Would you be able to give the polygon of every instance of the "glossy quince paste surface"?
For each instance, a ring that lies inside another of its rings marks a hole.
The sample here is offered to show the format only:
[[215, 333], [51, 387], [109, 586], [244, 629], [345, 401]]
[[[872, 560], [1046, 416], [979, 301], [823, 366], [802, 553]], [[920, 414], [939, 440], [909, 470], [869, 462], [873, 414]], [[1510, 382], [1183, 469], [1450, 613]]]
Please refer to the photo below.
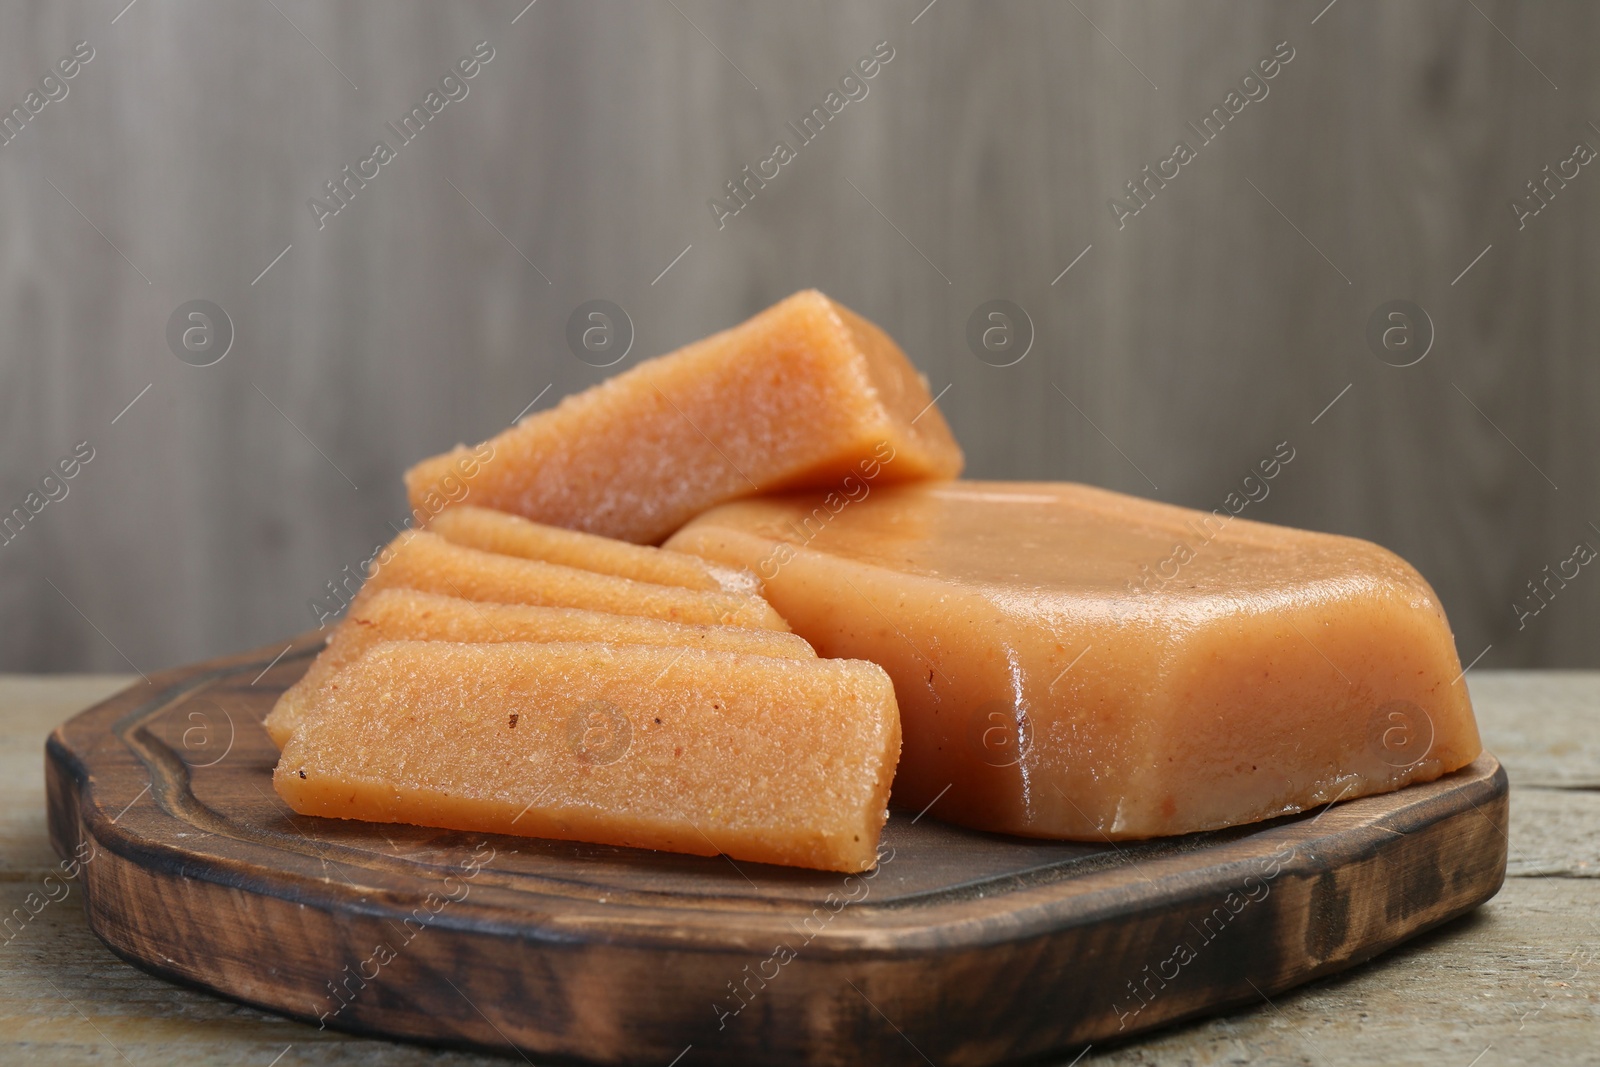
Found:
[[915, 809], [936, 800], [932, 815], [974, 827], [1023, 835], [1085, 839], [1150, 837], [1234, 825], [1431, 779], [1469, 763], [1482, 749], [1448, 623], [1428, 582], [1397, 555], [1371, 543], [1175, 507], [1076, 484], [973, 481], [877, 487], [857, 500], [830, 494], [796, 494], [731, 503], [701, 516], [669, 540], [668, 547], [756, 572], [772, 605], [821, 655], [863, 658], [881, 664], [895, 681], [905, 746], [895, 787], [895, 804]]

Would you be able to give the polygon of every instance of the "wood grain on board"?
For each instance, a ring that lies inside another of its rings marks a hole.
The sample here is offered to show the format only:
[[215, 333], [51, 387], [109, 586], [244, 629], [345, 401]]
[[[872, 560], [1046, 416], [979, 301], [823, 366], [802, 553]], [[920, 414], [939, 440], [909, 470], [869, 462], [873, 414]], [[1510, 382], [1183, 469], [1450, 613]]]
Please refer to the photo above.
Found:
[[[1593, 1030], [1600, 1012], [1600, 882], [1586, 877], [1519, 875], [1519, 856], [1533, 860], [1538, 821], [1521, 818], [1528, 807], [1582, 799], [1584, 791], [1521, 784], [1517, 763], [1507, 759], [1512, 786], [1511, 864], [1504, 888], [1480, 909], [1351, 970], [1212, 1018], [1181, 1025], [1126, 1042], [1095, 1046], [1078, 1062], [1133, 1066], [1153, 1062], [1186, 1062], [1206, 1067], [1310, 1061], [1376, 1066], [1468, 1063], [1490, 1046], [1507, 1061], [1587, 1066], [1592, 1060]], [[176, 1061], [218, 1067], [310, 1064], [501, 1064], [501, 1057], [388, 1042], [315, 1027], [153, 977], [116, 959], [87, 927], [79, 884], [70, 883], [66, 896], [45, 908], [0, 951], [0, 1011], [9, 1035], [0, 1056], [62, 1065], [124, 1053], [135, 1064]], [[7, 908], [19, 906], [58, 863], [46, 835], [41, 750], [49, 731], [71, 714], [128, 686], [137, 676], [0, 676], [0, 869]], [[1573, 772], [1589, 761], [1564, 740], [1593, 739], [1600, 674], [1475, 672], [1467, 675], [1487, 747], [1504, 754], [1533, 728], [1549, 754], [1548, 770]], [[1558, 853], [1568, 838], [1548, 836], [1543, 845], [1555, 866], [1575, 867], [1588, 852]], [[1046, 1063], [1066, 1067], [1078, 1051]], [[1600, 823], [1589, 823], [1587, 841], [1600, 836]]]
[[[25, 0], [0, 11], [0, 102], [9, 108], [80, 39], [97, 55], [0, 155], [0, 323], [0, 508], [10, 510], [80, 440], [97, 458], [7, 546], [0, 571], [0, 668], [146, 670], [205, 659], [313, 624], [308, 606], [405, 518], [399, 473], [420, 457], [497, 432], [511, 420], [814, 284], [886, 327], [931, 380], [978, 477], [1076, 480], [1212, 509], [1282, 440], [1298, 451], [1251, 517], [1369, 537], [1413, 560], [1441, 593], [1467, 661], [1492, 644], [1481, 666], [1599, 666], [1600, 580], [1586, 569], [1521, 629], [1512, 606], [1600, 520], [1599, 381], [1599, 178], [1589, 166], [1520, 231], [1509, 203], [1600, 123], [1600, 6], [1580, 0], [1139, 2], [1024, 3], [892, 2], [601, 4], [515, 0], [214, 5]], [[306, 206], [480, 40], [497, 54], [415, 142], [320, 230]], [[1296, 51], [1270, 88], [1120, 231], [1106, 206], [1284, 40]], [[721, 230], [706, 207], [881, 40], [896, 56], [814, 141]], [[1414, 368], [1380, 364], [1362, 339], [1369, 315], [1392, 298], [1416, 300], [1434, 320], [1438, 343]], [[236, 326], [235, 349], [215, 367], [188, 367], [169, 353], [164, 329], [179, 304], [202, 297], [223, 306]], [[969, 314], [993, 297], [1020, 304], [1037, 331], [1033, 351], [1012, 368], [980, 363], [964, 339]], [[595, 297], [626, 308], [637, 338], [623, 363], [596, 370], [567, 350], [567, 317]]]
[[[92, 927], [117, 954], [155, 973], [338, 1029], [618, 1064], [667, 1062], [691, 1045], [696, 1063], [890, 1063], [993, 1064], [1057, 1054], [1245, 1003], [1349, 967], [1477, 906], [1500, 888], [1507, 857], [1505, 773], [1490, 755], [1440, 781], [1249, 827], [1120, 846], [1020, 840], [970, 832], [901, 812], [890, 821], [877, 870], [853, 877], [622, 848], [300, 817], [287, 810], [270, 786], [277, 753], [259, 724], [278, 694], [301, 675], [321, 642], [313, 632], [281, 656], [276, 648], [154, 675], [66, 723], [50, 737], [47, 778], [52, 838], [61, 857], [78, 857]], [[917, 1036], [914, 1051], [882, 1018]]]

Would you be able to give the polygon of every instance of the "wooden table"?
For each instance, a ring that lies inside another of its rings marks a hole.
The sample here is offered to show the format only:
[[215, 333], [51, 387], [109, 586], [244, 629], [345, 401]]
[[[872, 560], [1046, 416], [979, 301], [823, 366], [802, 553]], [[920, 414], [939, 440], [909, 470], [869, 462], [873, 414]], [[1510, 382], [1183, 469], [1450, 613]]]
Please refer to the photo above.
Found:
[[[1510, 864], [1506, 887], [1484, 908], [1347, 974], [1312, 984], [1253, 1009], [1163, 1032], [1134, 1043], [1090, 1050], [1082, 1064], [1438, 1064], [1473, 1067], [1518, 1063], [1593, 1064], [1600, 1060], [1600, 672], [1483, 672], [1468, 676], [1487, 747], [1501, 758], [1513, 783]], [[289, 1067], [302, 1063], [501, 1064], [507, 1060], [355, 1038], [305, 1025], [162, 982], [119, 961], [88, 931], [77, 885], [46, 877], [60, 867], [46, 837], [42, 775], [44, 739], [57, 723], [129, 683], [120, 676], [0, 676], [0, 906], [6, 916], [32, 898], [38, 913], [0, 932], [0, 1063], [214, 1064]]]

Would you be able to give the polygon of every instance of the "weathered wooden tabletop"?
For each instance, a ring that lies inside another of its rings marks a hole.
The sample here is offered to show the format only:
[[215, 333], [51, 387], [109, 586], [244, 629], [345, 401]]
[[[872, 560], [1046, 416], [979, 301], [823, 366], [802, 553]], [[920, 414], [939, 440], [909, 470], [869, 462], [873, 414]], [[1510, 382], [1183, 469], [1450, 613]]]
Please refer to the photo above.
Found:
[[[1505, 763], [1513, 789], [1508, 882], [1484, 908], [1351, 972], [1312, 984], [1248, 1010], [1162, 1032], [1137, 1042], [1089, 1050], [1082, 1064], [1444, 1064], [1453, 1067], [1494, 1067], [1501, 1064], [1593, 1064], [1600, 1060], [1600, 672], [1474, 672], [1469, 678], [1486, 745]], [[498, 1059], [355, 1038], [278, 1017], [152, 978], [112, 956], [87, 929], [77, 884], [46, 878], [60, 868], [46, 837], [42, 774], [44, 738], [57, 723], [129, 682], [117, 676], [0, 676], [0, 904], [9, 920], [0, 936], [0, 1063], [175, 1063], [290, 1067], [303, 1063], [505, 1063]]]

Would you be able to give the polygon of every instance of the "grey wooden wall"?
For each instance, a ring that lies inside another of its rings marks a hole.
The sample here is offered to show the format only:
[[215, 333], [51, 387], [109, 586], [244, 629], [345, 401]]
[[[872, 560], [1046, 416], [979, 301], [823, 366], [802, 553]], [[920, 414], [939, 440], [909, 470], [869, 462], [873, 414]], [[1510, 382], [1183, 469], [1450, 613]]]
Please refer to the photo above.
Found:
[[[1600, 548], [1600, 361], [1596, 357], [1599, 168], [1566, 163], [1578, 141], [1600, 147], [1600, 10], [1584, 2], [1297, 0], [1293, 3], [907, 0], [878, 4], [504, 0], [464, 3], [280, 0], [8, 0], [0, 5], [0, 105], [11, 109], [84, 40], [95, 54], [0, 150], [0, 511], [17, 506], [82, 441], [94, 457], [0, 551], [0, 670], [149, 669], [267, 642], [311, 625], [308, 603], [406, 514], [398, 475], [417, 457], [498, 431], [516, 415], [741, 318], [797, 288], [816, 285], [888, 327], [932, 381], [979, 477], [1081, 480], [1190, 505], [1215, 508], [1281, 440], [1296, 454], [1248, 516], [1374, 538], [1413, 560], [1443, 595], [1464, 659], [1488, 665], [1600, 665], [1600, 567], [1584, 567], [1519, 624], [1515, 603], [1583, 539]], [[494, 58], [321, 229], [307, 202], [380, 139], [483, 40]], [[593, 297], [625, 307], [637, 334], [626, 362], [602, 371], [576, 359], [563, 340], [568, 314]], [[1424, 307], [1435, 336], [1424, 360], [1403, 369], [1380, 360], [1364, 337], [1373, 310], [1396, 298]], [[967, 318], [990, 298], [1025, 308], [1036, 338], [1021, 363], [997, 368], [968, 349]], [[179, 361], [165, 337], [173, 311], [197, 298], [222, 306], [235, 329], [229, 354], [208, 368]], [[787, 131], [883, 40], [894, 56], [810, 144]], [[721, 229], [707, 202], [783, 138], [798, 155]], [[1295, 57], [1206, 145], [1190, 130], [1283, 41]], [[1184, 139], [1196, 155], [1121, 228], [1108, 202]], [[1547, 164], [1579, 169], [1521, 229], [1510, 204]]]

